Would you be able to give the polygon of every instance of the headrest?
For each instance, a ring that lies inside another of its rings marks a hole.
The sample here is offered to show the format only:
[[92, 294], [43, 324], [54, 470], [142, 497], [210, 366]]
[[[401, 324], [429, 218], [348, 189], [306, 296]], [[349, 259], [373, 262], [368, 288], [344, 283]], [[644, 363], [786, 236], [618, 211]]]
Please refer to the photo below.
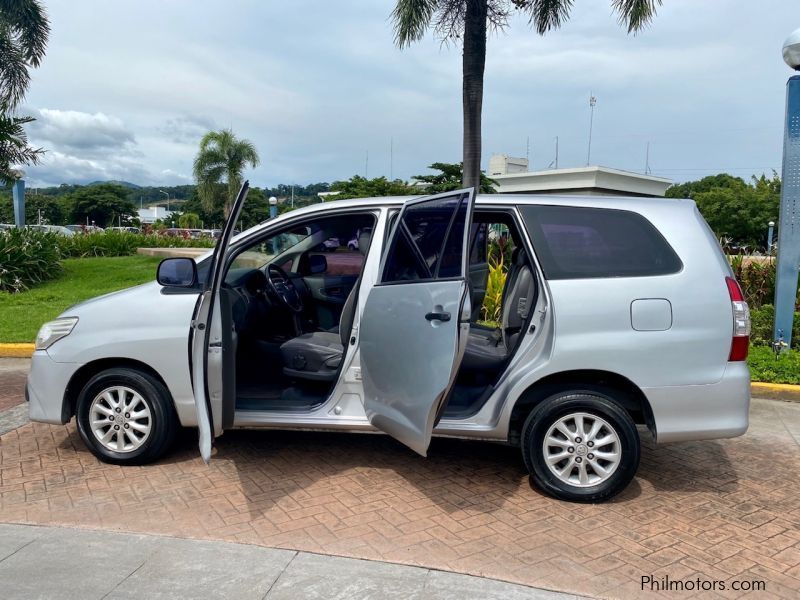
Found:
[[371, 239], [372, 233], [371, 228], [363, 228], [358, 237], [358, 246], [359, 252], [363, 255], [365, 255], [369, 247]]

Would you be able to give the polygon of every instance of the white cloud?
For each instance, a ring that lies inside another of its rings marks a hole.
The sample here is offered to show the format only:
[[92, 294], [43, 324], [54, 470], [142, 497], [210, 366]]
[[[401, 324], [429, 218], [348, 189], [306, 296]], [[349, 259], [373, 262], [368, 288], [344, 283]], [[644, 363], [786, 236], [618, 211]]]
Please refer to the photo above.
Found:
[[35, 112], [36, 119], [30, 127], [30, 137], [47, 143], [52, 147], [62, 150], [67, 149], [74, 150], [90, 154], [122, 148], [129, 144], [135, 144], [135, 135], [127, 129], [121, 119], [101, 112], [91, 114], [79, 111], [43, 108]]

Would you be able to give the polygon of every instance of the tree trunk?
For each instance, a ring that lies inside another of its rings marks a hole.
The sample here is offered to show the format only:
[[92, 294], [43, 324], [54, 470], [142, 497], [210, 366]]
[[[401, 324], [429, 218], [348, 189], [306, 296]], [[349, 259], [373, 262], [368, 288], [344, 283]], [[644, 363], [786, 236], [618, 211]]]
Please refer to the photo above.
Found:
[[462, 183], [464, 187], [474, 187], [477, 193], [480, 189], [481, 161], [481, 119], [487, 31], [487, 0], [466, 0], [466, 8], [463, 46], [463, 168]]

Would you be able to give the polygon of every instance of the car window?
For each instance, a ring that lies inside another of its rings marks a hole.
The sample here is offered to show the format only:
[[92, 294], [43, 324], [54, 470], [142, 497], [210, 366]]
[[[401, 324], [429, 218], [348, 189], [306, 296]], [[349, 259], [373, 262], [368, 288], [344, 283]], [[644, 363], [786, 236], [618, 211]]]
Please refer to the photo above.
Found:
[[468, 211], [469, 201], [468, 196], [457, 195], [428, 201], [407, 207], [396, 227], [385, 264], [382, 279], [383, 283], [462, 276], [462, 267], [464, 224]]
[[329, 252], [325, 253], [315, 252], [310, 253], [310, 255], [321, 255], [327, 260], [327, 268], [322, 274], [332, 276], [358, 276], [361, 272], [364, 261], [364, 257], [359, 250], [354, 249], [352, 247], [343, 247], [334, 252]]
[[547, 279], [565, 279], [652, 276], [678, 272], [683, 267], [680, 259], [658, 230], [644, 217], [631, 211], [577, 207], [567, 207], [542, 205], [520, 207]]
[[308, 237], [312, 233], [308, 227], [300, 227], [295, 229], [278, 233], [265, 239], [236, 256], [231, 264], [230, 269], [245, 268], [262, 268], [276, 257], [284, 253]]

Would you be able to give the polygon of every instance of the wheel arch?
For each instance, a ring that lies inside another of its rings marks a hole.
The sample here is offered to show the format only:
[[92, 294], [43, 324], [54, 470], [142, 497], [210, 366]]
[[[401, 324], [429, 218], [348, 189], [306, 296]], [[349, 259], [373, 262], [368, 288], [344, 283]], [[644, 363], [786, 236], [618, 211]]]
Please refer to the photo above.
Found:
[[625, 409], [636, 424], [646, 425], [655, 440], [656, 434], [656, 426], [651, 406], [647, 398], [640, 388], [628, 378], [616, 373], [600, 370], [570, 370], [551, 374], [530, 385], [517, 399], [511, 413], [508, 432], [508, 442], [514, 445], [519, 445], [524, 423], [531, 410], [542, 401], [554, 394], [565, 391], [588, 391], [602, 394]]
[[94, 360], [84, 365], [73, 374], [65, 390], [63, 404], [63, 409], [66, 422], [75, 415], [78, 397], [81, 391], [92, 377], [103, 371], [114, 368], [127, 368], [145, 373], [156, 379], [165, 389], [172, 403], [173, 412], [175, 410], [173, 397], [165, 380], [153, 367], [141, 361], [135, 359], [118, 357], [113, 357]]

